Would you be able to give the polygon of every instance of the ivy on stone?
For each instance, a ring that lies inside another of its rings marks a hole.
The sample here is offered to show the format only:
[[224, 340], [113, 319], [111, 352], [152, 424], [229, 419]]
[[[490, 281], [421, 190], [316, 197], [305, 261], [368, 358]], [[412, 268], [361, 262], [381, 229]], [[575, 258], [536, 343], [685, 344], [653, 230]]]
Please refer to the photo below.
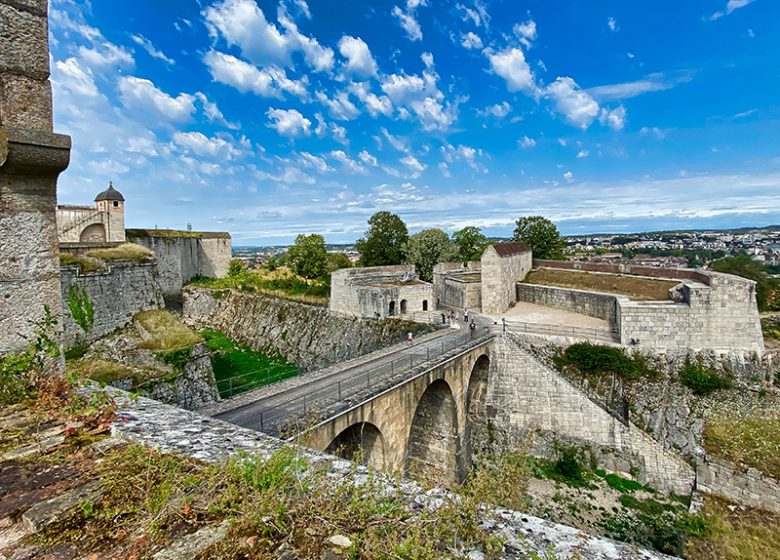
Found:
[[85, 333], [89, 333], [92, 329], [94, 324], [94, 307], [92, 302], [89, 298], [84, 288], [76, 285], [70, 287], [68, 294], [68, 307], [72, 317], [76, 323]]

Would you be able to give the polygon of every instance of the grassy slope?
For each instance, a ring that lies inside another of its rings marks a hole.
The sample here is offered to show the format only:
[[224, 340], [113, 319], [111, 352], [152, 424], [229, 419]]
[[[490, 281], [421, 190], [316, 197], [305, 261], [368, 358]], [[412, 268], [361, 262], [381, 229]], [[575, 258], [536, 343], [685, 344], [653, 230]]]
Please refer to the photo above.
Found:
[[242, 392], [266, 385], [299, 374], [300, 370], [281, 356], [269, 356], [261, 352], [254, 351], [247, 346], [234, 341], [221, 332], [213, 329], [206, 329], [201, 333], [212, 355], [211, 359], [216, 381], [222, 397], [227, 398], [238, 392]]

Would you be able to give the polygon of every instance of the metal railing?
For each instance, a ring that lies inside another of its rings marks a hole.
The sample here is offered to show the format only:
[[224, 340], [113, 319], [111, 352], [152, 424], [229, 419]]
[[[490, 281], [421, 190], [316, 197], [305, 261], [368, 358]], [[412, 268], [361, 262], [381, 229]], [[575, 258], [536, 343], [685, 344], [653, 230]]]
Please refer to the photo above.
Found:
[[614, 329], [609, 330], [583, 327], [576, 327], [559, 325], [532, 323], [509, 320], [505, 322], [506, 330], [510, 332], [572, 337], [593, 339], [610, 342], [614, 342], [618, 341], [618, 332]]
[[222, 399], [228, 399], [245, 392], [258, 388], [292, 377], [301, 373], [300, 369], [294, 366], [288, 367], [283, 366], [281, 367], [272, 367], [229, 377], [216, 382], [217, 388]]
[[412, 352], [405, 350], [404, 356], [381, 364], [347, 379], [338, 380], [323, 384], [318, 384], [302, 395], [290, 398], [271, 407], [259, 410], [258, 415], [260, 430], [270, 434], [279, 434], [280, 425], [291, 418], [299, 422], [302, 427], [306, 426], [307, 416], [339, 403], [348, 403], [351, 398], [363, 393], [379, 383], [388, 381], [404, 371], [409, 371], [418, 366], [442, 356], [460, 347], [464, 348], [483, 342], [492, 334], [488, 327], [479, 327], [474, 330], [447, 336], [441, 340], [421, 344], [418, 351], [411, 345]]

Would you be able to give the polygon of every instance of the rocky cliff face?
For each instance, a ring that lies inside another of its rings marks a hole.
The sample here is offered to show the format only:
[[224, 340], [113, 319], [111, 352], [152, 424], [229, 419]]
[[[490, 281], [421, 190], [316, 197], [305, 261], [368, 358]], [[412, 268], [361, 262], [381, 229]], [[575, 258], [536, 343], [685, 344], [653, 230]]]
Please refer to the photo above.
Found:
[[416, 334], [430, 330], [428, 326], [397, 319], [378, 320], [339, 317], [330, 315], [327, 308], [305, 304], [259, 294], [252, 294], [231, 290], [214, 290], [197, 287], [186, 287], [183, 292], [183, 321], [196, 328], [214, 328], [255, 349], [271, 354], [278, 353], [305, 371], [314, 370], [365, 354], [386, 346], [403, 341], [409, 331]]

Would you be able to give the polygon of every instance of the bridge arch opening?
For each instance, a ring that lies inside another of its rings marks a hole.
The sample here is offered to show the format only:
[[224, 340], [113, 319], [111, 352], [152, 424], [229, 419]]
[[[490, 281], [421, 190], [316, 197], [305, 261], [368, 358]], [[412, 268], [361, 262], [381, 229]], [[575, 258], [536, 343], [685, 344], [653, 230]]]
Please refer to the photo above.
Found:
[[402, 314], [406, 314], [407, 312], [407, 301], [406, 299], [402, 299], [400, 303], [400, 313]]
[[474, 453], [478, 453], [487, 450], [492, 442], [488, 426], [487, 405], [487, 394], [489, 378], [489, 371], [490, 361], [488, 356], [484, 354], [477, 358], [472, 369], [469, 379], [466, 396], [466, 421], [465, 440], [464, 444], [467, 450], [466, 456], [470, 464]]
[[444, 380], [437, 380], [430, 384], [420, 399], [413, 418], [407, 449], [405, 470], [407, 475], [412, 474], [436, 481], [450, 483], [461, 482], [464, 474], [459, 461], [459, 444], [455, 401], [449, 385]]
[[335, 437], [324, 452], [380, 470], [385, 468], [385, 449], [384, 438], [381, 432], [374, 424], [363, 422], [351, 425]]

